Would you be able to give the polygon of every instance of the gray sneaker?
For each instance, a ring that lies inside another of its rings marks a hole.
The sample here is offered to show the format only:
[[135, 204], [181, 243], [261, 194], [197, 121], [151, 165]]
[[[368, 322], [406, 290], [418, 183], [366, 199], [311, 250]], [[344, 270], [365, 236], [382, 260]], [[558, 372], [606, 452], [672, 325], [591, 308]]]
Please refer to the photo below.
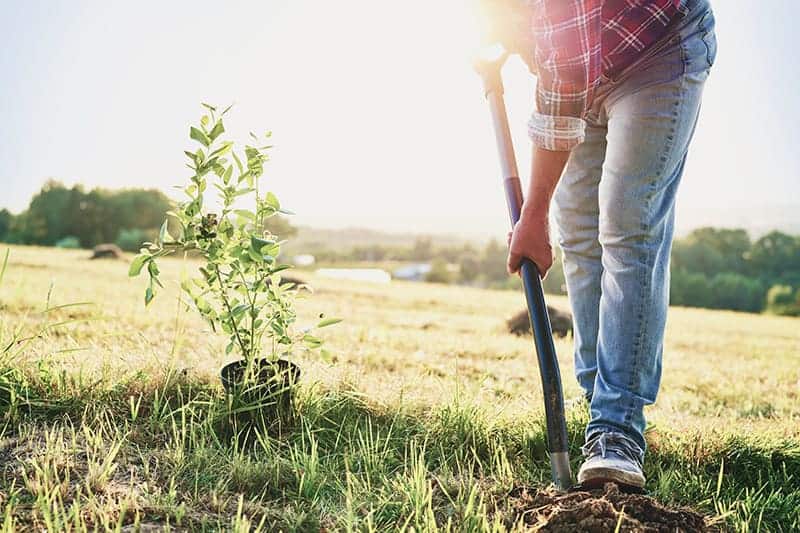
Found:
[[645, 479], [642, 466], [644, 454], [636, 443], [621, 433], [610, 432], [600, 434], [592, 438], [583, 446], [582, 450], [585, 460], [578, 473], [578, 483], [586, 487], [601, 487], [607, 482], [612, 482], [642, 490], [645, 484]]

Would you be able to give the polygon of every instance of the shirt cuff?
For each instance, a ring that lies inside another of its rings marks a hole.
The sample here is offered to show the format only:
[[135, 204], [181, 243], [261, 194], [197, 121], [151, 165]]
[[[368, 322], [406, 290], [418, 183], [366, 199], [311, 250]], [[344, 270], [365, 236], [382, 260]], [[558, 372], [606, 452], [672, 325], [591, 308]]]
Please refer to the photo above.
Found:
[[529, 137], [535, 146], [552, 151], [569, 151], [584, 140], [586, 122], [581, 118], [569, 116], [553, 116], [534, 112], [528, 123], [528, 131]]

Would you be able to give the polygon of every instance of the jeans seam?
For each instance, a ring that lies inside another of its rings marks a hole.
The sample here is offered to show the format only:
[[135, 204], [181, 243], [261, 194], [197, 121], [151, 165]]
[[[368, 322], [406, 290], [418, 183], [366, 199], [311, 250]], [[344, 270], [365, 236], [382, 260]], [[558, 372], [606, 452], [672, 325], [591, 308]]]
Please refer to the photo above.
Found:
[[[643, 340], [650, 324], [645, 311], [650, 304], [651, 285], [646, 268], [642, 273], [639, 280], [640, 286], [648, 290], [642, 290], [642, 295], [637, 312], [637, 318], [640, 322], [633, 345], [632, 363], [629, 384], [629, 390], [633, 390], [640, 366]], [[680, 78], [680, 84], [675, 90], [675, 102], [673, 106], [669, 132], [663, 151], [659, 158], [659, 166], [649, 185], [649, 192], [645, 199], [645, 212], [650, 212], [654, 195], [659, 181], [663, 179], [670, 153], [674, 147], [677, 120], [681, 112], [681, 94], [685, 87], [685, 75]], [[643, 222], [640, 228], [642, 232], [641, 243], [644, 248], [639, 258], [649, 269], [652, 255], [647, 245], [651, 226], [650, 222]], [[624, 420], [626, 425], [630, 426], [636, 405], [635, 397], [641, 394], [635, 395], [631, 394]]]

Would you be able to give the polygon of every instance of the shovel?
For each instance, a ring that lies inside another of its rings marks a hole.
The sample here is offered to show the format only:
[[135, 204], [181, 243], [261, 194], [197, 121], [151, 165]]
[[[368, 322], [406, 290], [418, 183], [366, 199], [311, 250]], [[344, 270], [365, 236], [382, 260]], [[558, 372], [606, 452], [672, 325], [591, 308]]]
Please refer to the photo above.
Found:
[[[572, 485], [564, 404], [560, 373], [539, 271], [534, 263], [526, 257], [521, 264], [520, 273], [526, 298], [529, 317], [534, 338], [542, 384], [545, 408], [548, 447], [553, 482], [558, 489], [568, 490]], [[495, 58], [478, 60], [475, 66], [482, 79], [493, 122], [507, 204], [512, 228], [519, 221], [523, 200], [523, 196], [504, 98], [501, 68], [508, 54], [504, 53]]]

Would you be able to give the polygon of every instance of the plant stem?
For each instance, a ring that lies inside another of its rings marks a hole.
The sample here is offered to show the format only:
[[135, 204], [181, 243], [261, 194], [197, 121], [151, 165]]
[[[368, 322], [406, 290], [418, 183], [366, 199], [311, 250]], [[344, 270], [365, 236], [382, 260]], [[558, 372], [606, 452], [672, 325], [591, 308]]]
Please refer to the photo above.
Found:
[[218, 265], [214, 264], [214, 268], [216, 273], [218, 283], [220, 287], [220, 295], [228, 311], [234, 333], [242, 351], [242, 354], [246, 361], [250, 359], [249, 354], [242, 340], [237, 327], [235, 318], [232, 313], [232, 309], [225, 293], [225, 290], [221, 278], [221, 274]]
[[251, 291], [247, 287], [246, 279], [243, 273], [240, 269], [236, 269], [245, 285], [246, 292], [245, 293], [250, 304], [250, 318], [251, 322], [250, 327], [250, 334], [251, 350], [255, 351], [256, 342], [255, 341], [255, 322], [257, 317], [256, 310], [257, 294], [251, 294]]

